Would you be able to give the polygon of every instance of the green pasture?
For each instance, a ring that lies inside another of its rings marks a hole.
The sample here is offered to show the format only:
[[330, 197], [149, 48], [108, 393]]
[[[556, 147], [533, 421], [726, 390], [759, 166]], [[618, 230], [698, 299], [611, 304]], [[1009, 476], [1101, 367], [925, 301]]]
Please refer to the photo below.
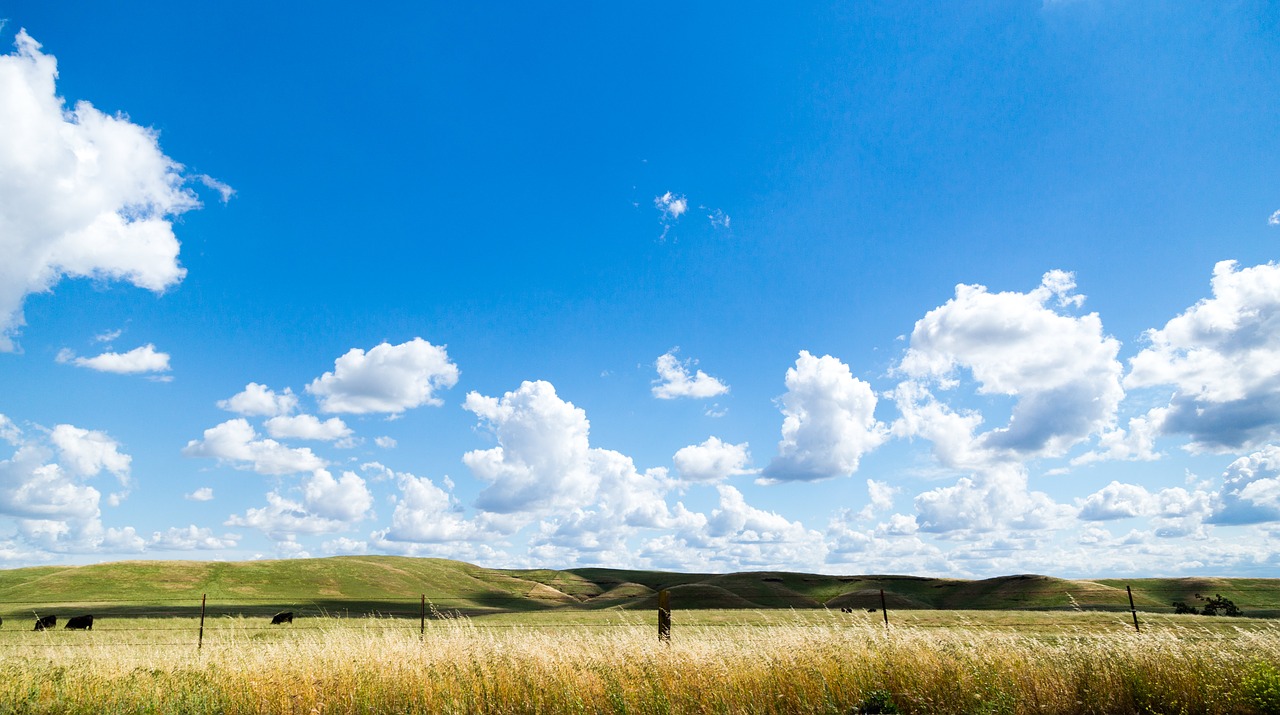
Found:
[[891, 613], [1006, 611], [1067, 613], [1101, 611], [1124, 615], [1129, 609], [1129, 588], [1140, 613], [1172, 613], [1174, 600], [1196, 605], [1198, 597], [1225, 596], [1251, 618], [1280, 618], [1280, 579], [1221, 579], [1217, 578], [1065, 580], [1041, 575], [1017, 575], [979, 580], [968, 580], [889, 575], [829, 575], [771, 571], [715, 574], [589, 568], [566, 570], [500, 570], [450, 560], [381, 556], [352, 556], [327, 558], [248, 562], [134, 561], [75, 567], [46, 567], [0, 570], [0, 616], [7, 625], [33, 621], [37, 615], [170, 618], [199, 616], [203, 599], [207, 616], [265, 617], [283, 610], [311, 616], [418, 618], [424, 599], [433, 615], [453, 613], [476, 617], [545, 618], [610, 619], [619, 611], [653, 611], [659, 590], [669, 590], [676, 611], [785, 612], [839, 612], [843, 607], [862, 614], [885, 603]]

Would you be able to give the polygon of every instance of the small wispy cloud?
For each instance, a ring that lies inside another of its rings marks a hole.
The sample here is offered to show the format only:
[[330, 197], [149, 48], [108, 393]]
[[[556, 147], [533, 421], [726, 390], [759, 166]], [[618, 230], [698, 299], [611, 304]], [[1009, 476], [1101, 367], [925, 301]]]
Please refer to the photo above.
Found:
[[1269, 225], [1276, 226], [1280, 225], [1280, 210], [1277, 210], [1269, 217], [1268, 222]]
[[109, 343], [119, 338], [124, 333], [123, 329], [117, 329], [115, 330], [108, 330], [94, 336], [94, 340], [97, 342]]
[[661, 214], [660, 219], [663, 229], [660, 240], [664, 240], [671, 228], [688, 209], [688, 202], [685, 196], [668, 191], [654, 199], [654, 204]]
[[720, 209], [712, 209], [701, 205], [701, 208], [710, 212], [707, 216], [713, 228], [717, 229], [726, 230], [730, 229], [730, 216]]
[[227, 203], [232, 196], [236, 193], [234, 189], [227, 184], [205, 174], [201, 174], [194, 177], [205, 186], [220, 193], [222, 203]]

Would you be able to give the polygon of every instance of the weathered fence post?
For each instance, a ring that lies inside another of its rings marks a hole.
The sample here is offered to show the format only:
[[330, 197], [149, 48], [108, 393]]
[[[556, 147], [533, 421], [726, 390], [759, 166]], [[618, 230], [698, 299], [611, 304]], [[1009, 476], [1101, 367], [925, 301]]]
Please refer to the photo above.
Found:
[[1132, 614], [1134, 627], [1136, 632], [1140, 633], [1139, 623], [1136, 610], [1133, 599], [1131, 588], [1129, 585], [1126, 585], [1126, 589]]
[[425, 639], [425, 621], [426, 609], [425, 594], [421, 595], [420, 616], [420, 639]]
[[664, 589], [658, 593], [658, 636], [660, 641], [666, 643], [670, 642], [671, 623], [670, 596], [669, 590]]
[[206, 608], [206, 604], [207, 594], [202, 594], [202, 601], [200, 622], [198, 640], [198, 650], [202, 649], [203, 634]]
[[888, 628], [889, 624], [885, 595], [883, 589], [881, 589], [880, 594], [881, 608], [883, 615], [885, 627]]

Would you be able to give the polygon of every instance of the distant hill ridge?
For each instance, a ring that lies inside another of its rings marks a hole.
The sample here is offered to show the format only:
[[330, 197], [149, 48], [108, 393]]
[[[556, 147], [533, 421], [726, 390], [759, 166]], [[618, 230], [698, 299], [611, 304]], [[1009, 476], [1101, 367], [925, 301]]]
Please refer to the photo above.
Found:
[[1016, 575], [977, 580], [889, 575], [838, 576], [774, 571], [710, 574], [596, 568], [515, 570], [486, 568], [453, 560], [386, 556], [342, 556], [327, 558], [245, 562], [129, 561], [74, 567], [50, 566], [0, 570], [0, 616], [25, 615], [42, 608], [91, 606], [96, 613], [190, 615], [204, 594], [220, 612], [258, 613], [301, 604], [318, 612], [413, 614], [419, 611], [424, 596], [433, 609], [471, 614], [566, 609], [653, 609], [660, 589], [671, 590], [673, 608], [786, 609], [879, 608], [882, 590], [889, 609], [973, 609], [977, 610], [1128, 609], [1128, 585], [1140, 610], [1171, 611], [1173, 601], [1195, 603], [1196, 595], [1226, 595], [1249, 616], [1280, 616], [1280, 579], [1174, 578], [1067, 580], [1038, 575]]

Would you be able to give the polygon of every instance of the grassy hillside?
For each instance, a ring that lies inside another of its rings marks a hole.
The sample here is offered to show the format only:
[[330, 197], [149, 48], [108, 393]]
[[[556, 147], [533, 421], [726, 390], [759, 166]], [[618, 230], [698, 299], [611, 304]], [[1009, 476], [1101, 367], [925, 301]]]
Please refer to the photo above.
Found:
[[1032, 574], [978, 580], [940, 579], [890, 575], [834, 576], [784, 572], [704, 574], [590, 568], [561, 571], [488, 569], [457, 561], [384, 556], [353, 556], [318, 559], [244, 562], [134, 561], [78, 567], [46, 567], [0, 570], [0, 617], [26, 619], [36, 612], [86, 611], [102, 615], [189, 616], [199, 612], [201, 595], [207, 594], [210, 614], [259, 615], [285, 609], [310, 614], [418, 616], [422, 595], [439, 613], [457, 611], [471, 615], [559, 610], [655, 609], [658, 590], [671, 589], [673, 608], [800, 609], [879, 608], [882, 590], [889, 609], [1006, 610], [1128, 610], [1128, 585], [1140, 610], [1169, 612], [1175, 599], [1197, 605], [1196, 595], [1223, 594], [1250, 616], [1280, 617], [1280, 579], [1151, 579], [1070, 581]]

